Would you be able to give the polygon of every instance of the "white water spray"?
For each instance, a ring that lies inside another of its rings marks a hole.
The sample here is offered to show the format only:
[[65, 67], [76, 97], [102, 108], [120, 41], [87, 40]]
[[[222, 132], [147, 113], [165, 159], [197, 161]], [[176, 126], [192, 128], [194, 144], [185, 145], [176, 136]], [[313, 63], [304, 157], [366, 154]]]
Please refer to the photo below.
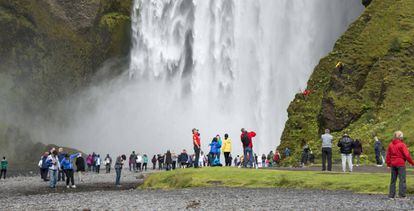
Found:
[[207, 143], [217, 134], [229, 133], [233, 140], [236, 154], [240, 154], [240, 128], [244, 127], [257, 132], [254, 146], [255, 152], [264, 153], [277, 147], [287, 116], [286, 109], [296, 93], [303, 88], [318, 60], [332, 48], [334, 42], [347, 27], [363, 10], [359, 0], [135, 0], [132, 13], [132, 45], [130, 66], [127, 76], [101, 85], [82, 94], [73, 115], [73, 124], [63, 130], [63, 136], [77, 147], [90, 151], [98, 149], [103, 152], [127, 153], [133, 149], [140, 152], [163, 152], [169, 149], [176, 151], [191, 148], [191, 128], [200, 128], [204, 151], [208, 150]]

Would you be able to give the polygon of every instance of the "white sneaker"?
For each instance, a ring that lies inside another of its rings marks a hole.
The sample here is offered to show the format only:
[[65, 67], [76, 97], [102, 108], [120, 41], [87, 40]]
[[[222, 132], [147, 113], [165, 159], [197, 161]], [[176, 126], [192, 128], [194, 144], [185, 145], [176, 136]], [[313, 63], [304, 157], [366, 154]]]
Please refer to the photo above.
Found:
[[66, 186], [66, 188], [71, 188], [68, 186]]
[[71, 188], [76, 188], [75, 184], [74, 186], [73, 184]]

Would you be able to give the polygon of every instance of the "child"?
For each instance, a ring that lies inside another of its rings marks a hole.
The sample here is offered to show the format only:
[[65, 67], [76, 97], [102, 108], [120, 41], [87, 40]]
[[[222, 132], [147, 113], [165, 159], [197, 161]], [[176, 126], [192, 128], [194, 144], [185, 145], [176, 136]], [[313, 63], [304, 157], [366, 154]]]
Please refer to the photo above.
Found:
[[6, 179], [6, 175], [8, 166], [8, 160], [7, 162], [6, 157], [3, 157], [3, 160], [1, 162], [0, 179], [1, 179], [2, 175], [4, 179]]

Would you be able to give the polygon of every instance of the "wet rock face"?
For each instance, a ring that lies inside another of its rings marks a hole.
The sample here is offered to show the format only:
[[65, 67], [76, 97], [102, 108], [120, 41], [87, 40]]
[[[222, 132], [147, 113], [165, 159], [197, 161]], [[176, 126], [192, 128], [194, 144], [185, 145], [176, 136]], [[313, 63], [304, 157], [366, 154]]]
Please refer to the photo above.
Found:
[[366, 7], [370, 5], [372, 1], [373, 0], [362, 0], [362, 4]]
[[[0, 77], [5, 81], [1, 81], [0, 89], [8, 91], [0, 93], [0, 99], [9, 99], [7, 107], [14, 107], [31, 113], [35, 113], [45, 110], [44, 107], [73, 93], [88, 85], [96, 72], [107, 60], [126, 58], [129, 52], [130, 40], [130, 11], [133, 0], [96, 0], [92, 1], [86, 0], [41, 0], [37, 1], [21, 0], [1, 0], [0, 5], [0, 62]], [[0, 109], [5, 106], [4, 102], [0, 102]]]
[[95, 17], [99, 14], [99, 10], [100, 6], [99, 1], [74, 0], [42, 0], [50, 6], [50, 11], [53, 15], [62, 20], [69, 25], [72, 29], [78, 30], [84, 28], [92, 27], [94, 23]]
[[335, 105], [334, 101], [332, 98], [322, 99], [322, 107], [320, 117], [320, 129], [321, 133], [325, 129], [329, 129], [332, 131], [341, 131], [348, 126], [355, 120], [357, 120], [360, 115], [360, 114], [351, 112], [346, 109], [342, 108], [336, 108]]

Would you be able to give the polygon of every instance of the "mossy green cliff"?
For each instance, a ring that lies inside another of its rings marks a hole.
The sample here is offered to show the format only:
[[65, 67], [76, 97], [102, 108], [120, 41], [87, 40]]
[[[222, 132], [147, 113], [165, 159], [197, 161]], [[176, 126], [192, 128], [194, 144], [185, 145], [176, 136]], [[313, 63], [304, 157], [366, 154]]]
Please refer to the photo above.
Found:
[[[336, 43], [332, 52], [320, 61], [316, 67], [308, 82], [307, 88], [312, 93], [306, 97], [298, 93], [288, 108], [288, 120], [281, 139], [280, 149], [287, 147], [294, 149], [295, 156], [288, 161], [295, 162], [300, 155], [303, 144], [308, 143], [318, 159], [321, 145], [320, 136], [325, 128], [331, 129], [335, 138], [335, 144], [345, 131], [352, 137], [362, 140], [364, 152], [369, 160], [373, 161], [373, 134], [383, 140], [383, 144], [388, 144], [395, 130], [402, 130], [405, 134], [405, 140], [414, 151], [414, 100], [414, 1], [398, 0], [374, 0]], [[345, 64], [342, 71], [335, 67], [339, 61]], [[335, 158], [339, 158], [339, 152], [335, 151]]]
[[37, 112], [44, 111], [49, 104], [55, 101], [75, 92], [89, 83], [92, 77], [105, 61], [115, 58], [122, 59], [129, 53], [130, 41], [130, 13], [132, 0], [92, 0], [88, 1], [78, 0], [58, 0], [54, 1], [42, 0], [0, 0], [0, 58], [0, 74], [5, 84], [7, 79], [8, 99], [8, 104], [25, 112]]

